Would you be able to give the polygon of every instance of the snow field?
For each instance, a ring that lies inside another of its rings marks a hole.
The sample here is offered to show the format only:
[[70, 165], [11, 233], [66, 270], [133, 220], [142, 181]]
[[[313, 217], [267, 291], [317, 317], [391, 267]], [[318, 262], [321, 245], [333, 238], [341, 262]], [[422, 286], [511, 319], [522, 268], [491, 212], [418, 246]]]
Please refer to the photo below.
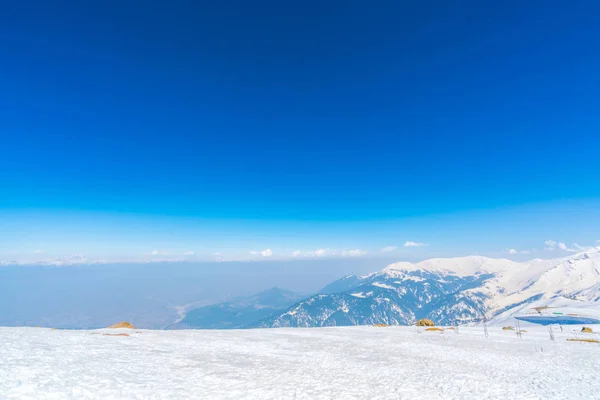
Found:
[[[416, 397], [434, 399], [508, 398], [513, 399], [557, 399], [600, 398], [600, 344], [568, 342], [566, 338], [583, 337], [595, 338], [599, 335], [578, 333], [582, 327], [564, 327], [564, 332], [554, 329], [555, 341], [551, 341], [547, 327], [528, 327], [521, 339], [512, 331], [504, 331], [499, 327], [488, 327], [489, 337], [485, 337], [482, 327], [461, 327], [458, 331], [430, 332], [414, 327], [352, 327], [289, 329], [152, 331], [148, 330], [110, 330], [110, 333], [129, 333], [131, 336], [104, 336], [109, 330], [87, 331], [65, 331], [42, 328], [0, 328], [0, 398], [7, 399], [290, 399], [411, 399]], [[600, 332], [600, 326], [593, 326], [595, 332]]]

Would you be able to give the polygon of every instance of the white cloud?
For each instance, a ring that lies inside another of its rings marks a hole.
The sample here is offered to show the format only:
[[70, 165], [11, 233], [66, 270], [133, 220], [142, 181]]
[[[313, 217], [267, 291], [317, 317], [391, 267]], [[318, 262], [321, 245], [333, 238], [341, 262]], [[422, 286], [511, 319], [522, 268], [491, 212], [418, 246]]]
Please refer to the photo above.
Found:
[[395, 246], [388, 246], [383, 248], [379, 251], [384, 252], [390, 252], [395, 250], [399, 247]]
[[168, 255], [169, 253], [165, 251], [153, 250], [151, 253], [151, 255]]
[[513, 248], [505, 250], [508, 251], [506, 252], [512, 255], [519, 254], [528, 254], [531, 252], [527, 250], [522, 250], [520, 251]]
[[566, 247], [564, 249], [565, 251], [575, 253], [581, 251], [583, 248], [575, 243], [574, 242], [573, 247], [570, 248]]
[[273, 252], [272, 250], [268, 248], [268, 249], [263, 250], [259, 253], [264, 257], [268, 257], [272, 256]]
[[342, 252], [342, 256], [346, 256], [353, 257], [362, 256], [368, 253], [359, 249], [355, 249], [353, 250], [345, 250]]
[[323, 248], [324, 249], [320, 249], [310, 252], [308, 252], [307, 255], [314, 257], [319, 257], [335, 255], [335, 252], [329, 249]]
[[348, 257], [358, 257], [367, 254], [367, 251], [359, 249], [352, 249], [339, 251], [334, 249], [326, 248], [323, 248], [312, 251], [303, 252], [299, 250], [296, 250], [291, 253], [293, 257], [331, 257], [335, 256]]
[[187, 251], [183, 253], [185, 254], [183, 255], [190, 256], [191, 256], [195, 254], [195, 251]]
[[273, 255], [273, 251], [269, 248], [259, 251], [255, 251], [255, 250], [249, 252], [250, 255], [260, 255], [263, 257], [269, 257]]
[[46, 251], [42, 250], [41, 250], [37, 249], [39, 250], [34, 250], [33, 253], [38, 254], [44, 253]]
[[404, 247], [421, 247], [426, 246], [429, 244], [418, 242], [411, 241], [407, 241], [404, 243]]
[[577, 252], [584, 248], [580, 247], [577, 243], [573, 244], [573, 248], [569, 248], [565, 243], [552, 240], [547, 240], [543, 243], [547, 246], [543, 249], [547, 251], [552, 251], [556, 249], [557, 249], [568, 252]]
[[564, 243], [558, 243], [558, 247], [562, 250], [569, 252], [577, 252], [581, 250], [583, 248], [574, 242], [573, 247], [569, 247]]
[[312, 253], [316, 256], [323, 256], [327, 254], [328, 253], [328, 249], [319, 249], [315, 251]]

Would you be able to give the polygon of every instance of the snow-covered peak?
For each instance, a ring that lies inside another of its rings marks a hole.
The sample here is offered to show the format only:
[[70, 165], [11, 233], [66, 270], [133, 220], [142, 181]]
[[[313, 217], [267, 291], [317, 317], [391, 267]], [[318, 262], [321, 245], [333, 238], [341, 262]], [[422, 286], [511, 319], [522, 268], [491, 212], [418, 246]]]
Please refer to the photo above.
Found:
[[530, 289], [531, 291], [566, 293], [578, 292], [585, 297], [585, 291], [597, 286], [600, 282], [600, 251], [596, 248], [575, 255], [571, 257], [558, 260], [558, 262], [542, 273]]
[[480, 293], [486, 297], [490, 309], [501, 309], [534, 297], [550, 298], [554, 296], [567, 296], [589, 301], [594, 301], [600, 299], [600, 247], [595, 247], [566, 257], [551, 259], [536, 259], [524, 262], [516, 262], [505, 259], [495, 259], [479, 256], [473, 256], [454, 258], [440, 258], [427, 260], [414, 264], [406, 262], [391, 264], [382, 271], [382, 275], [400, 278], [418, 271], [435, 273], [439, 275], [453, 275], [461, 277], [487, 274], [492, 275], [477, 288], [473, 288], [471, 292]]
[[600, 246], [596, 246], [588, 249], [582, 252], [578, 253], [571, 258], [575, 259], [585, 259], [596, 258], [600, 258]]
[[516, 263], [512, 261], [504, 259], [494, 259], [481, 256], [466, 256], [468, 257], [446, 258], [436, 258], [423, 261], [416, 263], [404, 262], [400, 262], [389, 265], [381, 271], [391, 276], [395, 276], [406, 272], [423, 271], [435, 272], [460, 276], [468, 276], [485, 273], [496, 273], [506, 269]]
[[528, 279], [542, 274], [547, 271], [562, 265], [565, 272], [584, 269], [580, 272], [588, 272], [593, 271], [595, 266], [600, 266], [600, 247], [593, 247], [584, 251], [566, 257], [551, 259], [535, 259], [524, 262], [517, 262], [506, 259], [497, 259], [475, 255], [471, 256], [451, 258], [433, 258], [416, 263], [404, 262], [392, 263], [380, 272], [392, 276], [402, 275], [407, 272], [425, 271], [462, 276], [468, 276], [485, 273], [500, 274], [510, 279], [521, 277]]

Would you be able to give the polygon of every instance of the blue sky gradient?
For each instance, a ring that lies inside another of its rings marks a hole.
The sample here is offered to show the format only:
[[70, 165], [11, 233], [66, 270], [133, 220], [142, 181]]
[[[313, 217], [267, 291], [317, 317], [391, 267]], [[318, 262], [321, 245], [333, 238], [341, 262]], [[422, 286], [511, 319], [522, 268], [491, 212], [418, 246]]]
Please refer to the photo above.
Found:
[[[295, 250], [308, 257], [325, 248], [330, 256], [375, 255], [384, 247], [397, 246], [397, 258], [480, 253], [507, 255], [507, 250], [529, 251], [521, 257], [542, 253], [546, 239], [587, 246], [600, 239], [600, 158], [598, 154], [600, 123], [600, 27], [598, 2], [518, 1], [398, 2], [209, 2], [60, 2], [24, 1], [7, 5], [0, 18], [0, 129], [3, 150], [0, 159], [0, 260], [32, 260], [80, 253], [95, 259], [133, 260], [157, 257], [182, 257], [248, 259], [270, 248], [272, 256], [290, 257]], [[403, 247], [406, 242], [428, 244], [421, 247]]]

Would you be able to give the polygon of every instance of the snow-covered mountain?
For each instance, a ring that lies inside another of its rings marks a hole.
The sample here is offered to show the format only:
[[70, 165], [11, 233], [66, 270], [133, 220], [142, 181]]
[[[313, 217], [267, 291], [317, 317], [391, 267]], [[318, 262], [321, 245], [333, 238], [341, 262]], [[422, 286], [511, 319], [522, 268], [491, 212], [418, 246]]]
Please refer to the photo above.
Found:
[[516, 262], [504, 259], [495, 259], [478, 256], [428, 260], [414, 264], [406, 262], [392, 264], [380, 271], [362, 277], [348, 276], [327, 286], [321, 293], [297, 303], [281, 313], [273, 315], [250, 326], [257, 327], [303, 327], [370, 324], [374, 323], [409, 324], [420, 318], [429, 318], [440, 324], [468, 323], [485, 320], [525, 304], [544, 299], [563, 297], [582, 302], [600, 302], [600, 246], [569, 257], [549, 260], [536, 259], [526, 262]]

